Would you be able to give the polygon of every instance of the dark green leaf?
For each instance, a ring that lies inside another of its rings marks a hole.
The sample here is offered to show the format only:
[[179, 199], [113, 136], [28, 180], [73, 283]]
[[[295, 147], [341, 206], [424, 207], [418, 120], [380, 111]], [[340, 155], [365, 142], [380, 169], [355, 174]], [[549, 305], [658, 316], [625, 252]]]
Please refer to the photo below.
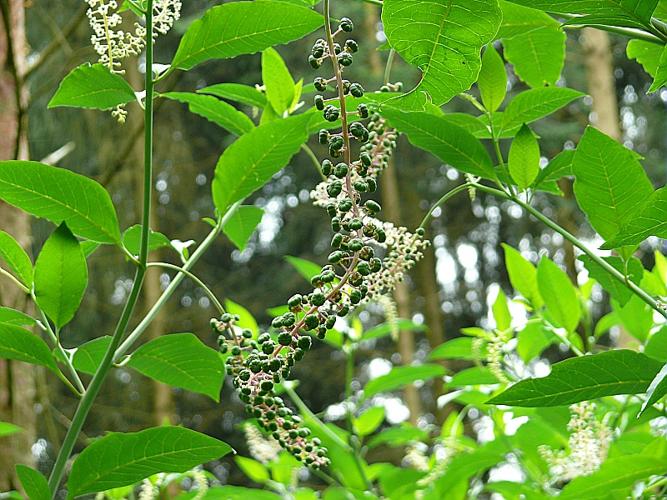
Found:
[[0, 307], [0, 323], [10, 324], [16, 326], [31, 326], [36, 323], [35, 319], [29, 316], [22, 312], [9, 308], [4, 307]]
[[79, 371], [93, 375], [99, 366], [109, 345], [111, 342], [111, 336], [103, 336], [84, 343], [75, 350], [72, 360], [73, 366]]
[[491, 112], [496, 112], [504, 100], [507, 92], [507, 76], [503, 60], [495, 49], [492, 44], [489, 44], [486, 49], [482, 58], [482, 64], [478, 79], [478, 83], [483, 103], [487, 110]]
[[16, 471], [18, 476], [24, 489], [30, 500], [50, 500], [51, 496], [47, 480], [43, 475], [33, 468], [23, 465], [16, 465]]
[[652, 194], [653, 188], [635, 153], [627, 149], [611, 138], [594, 128], [588, 127], [580, 142], [574, 157], [572, 166], [575, 177], [574, 191], [579, 205], [586, 214], [593, 228], [606, 240], [616, 236], [625, 223], [629, 222]]
[[192, 23], [182, 39], [172, 64], [176, 68], [187, 70], [207, 60], [232, 58], [239, 55], [256, 53], [270, 47], [298, 39], [323, 26], [322, 17], [311, 9], [282, 2], [265, 0], [260, 2], [233, 2], [211, 8], [205, 14], [203, 18]]
[[638, 394], [646, 392], [650, 383], [662, 367], [660, 363], [642, 354], [628, 350], [613, 350], [592, 355], [568, 359], [553, 365], [551, 373], [543, 378], [524, 380], [512, 386], [501, 394], [491, 399], [488, 403], [526, 407], [558, 406], [595, 399], [606, 396], [625, 394]]
[[650, 236], [656, 236], [660, 238], [667, 238], [667, 187], [663, 187], [655, 191], [644, 203], [637, 213], [624, 224], [618, 233], [609, 241], [603, 245], [603, 248], [608, 249], [618, 248], [624, 246], [634, 246], [639, 244]]
[[559, 268], [554, 262], [545, 257], [540, 260], [537, 270], [537, 281], [540, 294], [544, 301], [550, 318], [556, 326], [562, 327], [566, 329], [570, 332], [574, 331], [579, 323], [581, 316], [581, 310], [575, 287], [574, 287], [566, 273]]
[[33, 364], [43, 366], [57, 374], [58, 370], [49, 348], [43, 340], [25, 329], [15, 326], [7, 324], [0, 324], [0, 358], [22, 361]]
[[218, 353], [214, 350], [204, 345], [195, 335], [187, 333], [160, 336], [139, 347], [132, 355], [127, 365], [146, 376], [172, 386], [207, 395], [217, 402], [219, 401], [221, 388], [224, 377], [224, 365]]
[[264, 215], [264, 210], [255, 206], [240, 206], [223, 227], [224, 232], [239, 250], [243, 251], [255, 230], [261, 222]]
[[[592, 258], [586, 255], [582, 255], [578, 258], [583, 262], [591, 277], [597, 281], [619, 304], [623, 306], [630, 300], [634, 293], [624, 285], [610, 275], [609, 272], [596, 263]], [[640, 284], [642, 280], [644, 269], [640, 261], [632, 257], [627, 264], [627, 271], [629, 279], [636, 284]], [[604, 260], [618, 271], [625, 275], [626, 271], [626, 266], [624, 261], [619, 257], [603, 257]]]
[[131, 86], [120, 76], [110, 72], [108, 68], [101, 64], [85, 64], [76, 68], [65, 77], [56, 93], [48, 104], [48, 108], [63, 107], [89, 108], [96, 109], [110, 109], [136, 100], [135, 93]]
[[64, 222], [54, 231], [45, 243], [35, 263], [35, 298], [38, 305], [53, 322], [59, 328], [71, 321], [79, 307], [88, 283], [88, 275], [86, 259], [78, 241], [72, 234]]
[[667, 364], [665, 364], [650, 383], [646, 392], [646, 399], [642, 406], [641, 411], [642, 413], [649, 407], [660, 400], [667, 392]]
[[477, 176], [491, 179], [496, 178], [492, 162], [486, 150], [477, 138], [465, 130], [442, 117], [426, 112], [403, 112], [392, 108], [384, 107], [382, 112], [392, 125], [401, 132], [406, 133], [412, 144], [434, 154], [441, 160], [464, 172]]
[[524, 125], [519, 131], [512, 143], [509, 155], [509, 168], [510, 174], [520, 189], [524, 190], [528, 188], [538, 176], [540, 169], [540, 151], [539, 144], [536, 137], [528, 126]]
[[214, 97], [208, 95], [183, 92], [170, 92], [159, 95], [165, 98], [183, 103], [188, 105], [190, 112], [194, 113], [205, 118], [211, 122], [236, 135], [240, 136], [254, 129], [254, 124], [249, 117], [229, 104]]
[[[200, 500], [281, 500], [281, 496], [275, 493], [269, 491], [265, 491], [254, 488], [250, 488], [226, 485], [226, 486], [210, 488]], [[193, 492], [178, 496], [179, 500], [192, 500], [197, 498], [198, 492]]]
[[497, 32], [502, 16], [497, 0], [455, 0], [435, 3], [416, 0], [384, 0], [382, 12], [382, 19], [385, 33], [390, 44], [407, 62], [422, 70], [422, 79], [415, 89], [400, 100], [410, 107], [426, 103], [425, 92], [436, 106], [440, 106], [471, 86], [477, 79], [481, 64], [480, 53], [482, 47], [493, 39]]
[[33, 281], [33, 268], [31, 260], [25, 251], [17, 241], [10, 235], [0, 229], [0, 259], [4, 260], [9, 268], [15, 275], [26, 287], [31, 288]]
[[243, 104], [260, 108], [264, 108], [267, 104], [267, 100], [265, 95], [254, 87], [246, 85], [234, 83], [222, 83], [210, 86], [197, 90], [198, 93], [213, 95], [217, 97], [234, 101]]
[[185, 428], [164, 426], [133, 433], [111, 433], [96, 441], [83, 450], [74, 462], [68, 481], [69, 494], [74, 497], [88, 493], [93, 493], [136, 483], [159, 472], [185, 472], [202, 463], [217, 459], [233, 451], [229, 445], [216, 439]]
[[38, 217], [43, 217], [57, 224], [65, 221], [72, 232], [81, 237], [101, 243], [118, 243], [120, 239], [117, 216], [109, 195], [102, 186], [90, 179], [67, 170], [29, 161], [0, 161], [0, 199]]
[[[258, 127], [241, 137], [224, 151], [218, 162], [212, 188], [215, 205], [220, 213], [224, 213], [232, 204], [243, 199], [270, 180], [272, 176], [285, 166], [298, 151], [306, 140], [306, 127], [312, 115], [305, 114], [267, 123]], [[263, 1], [257, 4], [267, 3]]]
[[[132, 255], [139, 255], [141, 243], [141, 233], [142, 229], [141, 225], [135, 225], [125, 230], [122, 236], [122, 244]], [[170, 241], [164, 234], [150, 230], [149, 237], [149, 251], [154, 251], [162, 248], [171, 246]]]
[[551, 87], [527, 90], [521, 93], [514, 98], [508, 105], [503, 115], [501, 130], [506, 130], [526, 124], [529, 124], [551, 114], [575, 100], [583, 96], [584, 94], [575, 90], [567, 88]]
[[381, 392], [388, 392], [418, 381], [425, 381], [437, 377], [444, 377], [445, 371], [442, 366], [434, 364], [424, 364], [426, 365], [404, 366], [394, 367], [389, 373], [376, 378], [368, 382], [364, 389], [364, 397], [369, 398]]
[[667, 326], [664, 326], [652, 335], [647, 342], [645, 346], [644, 352], [647, 356], [667, 364]]

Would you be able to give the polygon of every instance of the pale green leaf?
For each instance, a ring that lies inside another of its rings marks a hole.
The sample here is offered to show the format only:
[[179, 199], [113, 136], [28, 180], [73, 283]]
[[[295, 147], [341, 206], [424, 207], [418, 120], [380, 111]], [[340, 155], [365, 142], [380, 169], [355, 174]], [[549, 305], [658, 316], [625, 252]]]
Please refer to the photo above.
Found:
[[618, 248], [626, 245], [633, 246], [637, 245], [641, 243], [650, 236], [656, 236], [660, 238], [667, 238], [667, 187], [663, 187], [655, 191], [643, 204], [636, 214], [625, 223], [617, 234], [609, 241], [604, 244], [602, 248], [609, 249]]
[[32, 364], [43, 366], [58, 374], [58, 369], [48, 346], [43, 340], [32, 333], [22, 328], [8, 324], [0, 324], [0, 358], [21, 361]]
[[512, 177], [520, 189], [524, 190], [528, 188], [538, 176], [540, 169], [540, 150], [538, 140], [527, 125], [523, 125], [512, 142], [509, 155], [509, 170]]
[[262, 463], [250, 458], [240, 456], [236, 456], [234, 459], [237, 465], [243, 472], [246, 476], [254, 482], [261, 484], [267, 482], [270, 478], [269, 471]]
[[297, 272], [309, 282], [310, 282], [313, 277], [321, 273], [323, 269], [319, 265], [311, 261], [304, 259], [296, 257], [290, 256], [286, 256], [285, 260], [297, 270]]
[[273, 109], [278, 115], [282, 116], [287, 110], [291, 109], [295, 96], [295, 83], [284, 61], [278, 52], [272, 48], [268, 48], [262, 52], [262, 78], [266, 91], [266, 96]]
[[524, 362], [528, 363], [543, 352], [548, 347], [553, 344], [558, 342], [559, 338], [551, 331], [544, 326], [541, 321], [532, 321], [527, 323], [523, 330], [518, 333], [517, 352]]
[[247, 85], [232, 83], [222, 83], [202, 88], [196, 92], [211, 95], [243, 104], [259, 108], [263, 108], [267, 105], [267, 100], [265, 95], [254, 87]]
[[541, 27], [513, 37], [503, 39], [506, 59], [511, 62], [518, 76], [530, 86], [536, 88], [555, 84], [559, 79], [564, 66], [565, 58], [565, 47], [566, 35], [560, 28]]
[[[591, 277], [597, 281], [620, 305], [624, 305], [635, 295], [630, 289], [613, 277], [590, 257], [586, 255], [582, 255], [578, 258], [583, 262]], [[641, 263], [638, 259], [632, 258], [626, 263], [619, 257], [603, 257], [604, 260], [618, 271], [625, 275], [627, 270], [628, 279], [636, 284], [640, 284], [642, 280], [644, 269]]]
[[81, 345], [76, 349], [72, 358], [72, 364], [78, 371], [90, 374], [94, 374], [102, 361], [106, 351], [111, 342], [111, 336], [103, 336], [87, 342]]
[[566, 273], [559, 268], [554, 262], [545, 257], [540, 260], [537, 270], [537, 281], [540, 294], [544, 301], [550, 318], [556, 326], [562, 327], [566, 329], [570, 332], [574, 331], [579, 323], [581, 316], [581, 310], [575, 287], [574, 287]]
[[136, 100], [134, 91], [124, 78], [117, 74], [112, 73], [107, 67], [101, 64], [85, 64], [76, 68], [66, 76], [48, 105], [49, 108], [62, 107], [90, 108], [95, 109], [110, 109]]
[[579, 205], [586, 214], [592, 226], [606, 240], [615, 236], [627, 222], [631, 220], [653, 192], [653, 187], [635, 153], [627, 149], [611, 138], [594, 128], [588, 127], [580, 142], [574, 157], [572, 166], [575, 177], [574, 191]]
[[0, 260], [4, 260], [9, 268], [15, 275], [26, 287], [31, 288], [33, 281], [33, 268], [31, 260], [21, 245], [9, 234], [0, 229]]
[[527, 299], [532, 303], [535, 308], [539, 308], [543, 303], [537, 283], [537, 272], [532, 263], [527, 260], [516, 250], [508, 245], [502, 244], [505, 254], [505, 263], [512, 286]]
[[71, 321], [79, 307], [88, 283], [88, 274], [85, 256], [78, 241], [72, 234], [68, 227], [63, 222], [50, 236], [45, 243], [36, 260], [34, 277], [35, 285], [34, 293], [37, 304], [42, 310], [53, 322], [59, 328]]
[[50, 500], [51, 496], [47, 480], [40, 472], [30, 467], [23, 465], [16, 465], [16, 471], [22, 485], [30, 500]]
[[419, 68], [422, 73], [421, 81], [411, 92], [401, 99], [406, 105], [414, 106], [426, 103], [425, 92], [434, 105], [442, 105], [461, 92], [466, 90], [477, 80], [481, 64], [480, 52], [482, 47], [493, 39], [497, 32], [502, 16], [497, 0], [452, 0], [447, 2], [414, 0], [384, 0], [382, 15], [384, 31], [391, 46], [409, 63]]
[[259, 327], [254, 317], [246, 308], [239, 304], [228, 299], [225, 302], [225, 310], [231, 314], [239, 316], [239, 320], [235, 323], [238, 328], [251, 330], [253, 334], [253, 338], [257, 338], [259, 334]]
[[515, 384], [499, 395], [491, 399], [488, 403], [526, 407], [559, 406], [620, 394], [638, 394], [646, 392], [649, 385], [661, 368], [661, 363], [639, 353], [628, 350], [613, 350], [592, 355], [573, 358], [554, 364], [551, 372], [547, 377], [524, 380]]
[[11, 423], [5, 422], [0, 422], [0, 438], [16, 434], [21, 432], [24, 430], [18, 426]]
[[245, 198], [270, 180], [272, 176], [285, 166], [300, 149], [307, 138], [306, 127], [313, 115], [304, 114], [267, 123], [258, 127], [241, 137], [224, 151], [217, 164], [212, 188], [214, 201], [219, 213], [224, 213], [232, 204]]
[[541, 170], [535, 182], [535, 186], [538, 187], [542, 185], [557, 181], [564, 177], [571, 176], [572, 174], [572, 162], [575, 152], [574, 150], [564, 150], [553, 158], [545, 168]]
[[403, 446], [412, 442], [421, 441], [427, 441], [429, 437], [428, 431], [418, 428], [408, 424], [404, 424], [398, 427], [391, 427], [384, 430], [369, 440], [368, 445], [369, 448], [374, 448], [380, 445], [387, 445], [393, 447], [398, 447]]
[[[480, 341], [469, 337], [460, 337], [445, 342], [434, 348], [429, 354], [428, 359], [433, 360], [451, 359], [470, 360], [474, 361], [479, 360], [485, 356], [486, 348], [486, 343]], [[476, 347], [476, 344], [481, 346], [481, 348]]]
[[364, 397], [369, 398], [378, 393], [392, 391], [417, 381], [424, 381], [443, 376], [445, 371], [442, 366], [434, 364], [424, 364], [426, 365], [404, 366], [394, 367], [389, 373], [376, 378], [368, 382], [364, 389]]
[[503, 331], [510, 329], [512, 317], [509, 309], [506, 296], [502, 289], [499, 286], [496, 298], [492, 306], [492, 311], [494, 319], [496, 323], [496, 329]]
[[31, 326], [36, 323], [35, 319], [28, 315], [20, 311], [5, 307], [0, 307], [0, 323], [10, 324], [16, 326]]
[[265, 0], [260, 2], [232, 2], [210, 8], [202, 18], [192, 23], [181, 41], [171, 66], [187, 70], [207, 60], [232, 58], [239, 55], [256, 53], [269, 47], [290, 42], [300, 38], [323, 26], [323, 18], [310, 8], [278, 2]]
[[136, 483], [157, 473], [164, 472], [185, 472], [200, 464], [217, 459], [233, 451], [229, 445], [216, 439], [185, 428], [164, 426], [133, 433], [111, 433], [92, 443], [79, 454], [72, 467], [68, 482], [69, 495], [74, 497], [88, 493], [93, 493]]
[[223, 226], [223, 231], [239, 250], [243, 251], [251, 237], [261, 222], [264, 215], [264, 210], [255, 206], [240, 206]]
[[127, 365], [146, 376], [172, 386], [207, 395], [215, 401], [219, 401], [221, 388], [224, 377], [224, 365], [218, 353], [205, 345], [194, 335], [189, 333], [163, 335], [156, 338], [138, 348], [131, 356]]
[[101, 185], [86, 177], [67, 170], [35, 162], [25, 161], [0, 161], [0, 199], [38, 217], [43, 217], [57, 224], [65, 221], [73, 233], [84, 238], [101, 243], [118, 243], [120, 239], [117, 216], [109, 195]]
[[486, 49], [482, 58], [482, 64], [478, 80], [478, 84], [482, 98], [482, 102], [488, 111], [493, 112], [497, 111], [504, 100], [507, 92], [507, 75], [504, 63], [502, 59], [492, 44], [489, 44]]
[[584, 94], [573, 89], [554, 87], [546, 87], [525, 91], [516, 96], [508, 105], [503, 115], [501, 129], [508, 130], [522, 125], [531, 123], [551, 114], [584, 95]]
[[454, 374], [447, 384], [449, 387], [461, 387], [481, 385], [489, 385], [496, 384], [500, 382], [494, 373], [493, 374], [489, 368], [480, 366], [469, 368], [460, 371]]
[[487, 151], [478, 139], [464, 129], [452, 123], [443, 117], [426, 112], [404, 112], [390, 108], [383, 108], [382, 113], [396, 129], [406, 134], [413, 145], [432, 153], [442, 161], [464, 172], [477, 176], [491, 179], [496, 178], [492, 162]]
[[657, 75], [657, 71], [664, 49], [661, 45], [642, 40], [634, 39], [628, 42], [626, 50], [626, 54], [628, 58], [636, 60], [644, 69], [648, 74], [654, 77]]
[[185, 92], [170, 92], [159, 95], [165, 98], [183, 103], [188, 105], [190, 112], [194, 113], [205, 118], [209, 121], [234, 134], [240, 136], [254, 129], [254, 124], [250, 118], [245, 114], [239, 111], [231, 105], [212, 96]]
[[367, 436], [375, 432], [381, 425], [385, 418], [385, 408], [382, 406], [376, 406], [370, 408], [365, 411], [358, 417], [353, 419], [353, 423], [355, 431], [359, 436]]
[[658, 64], [655, 70], [655, 77], [654, 81], [648, 91], [649, 94], [657, 91], [664, 87], [667, 83], [667, 47], [665, 47], [662, 52], [659, 59]]
[[664, 325], [662, 328], [650, 336], [645, 346], [644, 352], [647, 356], [667, 364], [667, 325]]
[[[122, 239], [122, 243], [124, 248], [134, 255], [139, 255], [141, 243], [141, 235], [142, 229], [141, 225], [134, 225], [123, 232]], [[150, 252], [162, 248], [171, 246], [170, 241], [164, 234], [150, 230], [149, 235], [149, 240], [148, 248]]]

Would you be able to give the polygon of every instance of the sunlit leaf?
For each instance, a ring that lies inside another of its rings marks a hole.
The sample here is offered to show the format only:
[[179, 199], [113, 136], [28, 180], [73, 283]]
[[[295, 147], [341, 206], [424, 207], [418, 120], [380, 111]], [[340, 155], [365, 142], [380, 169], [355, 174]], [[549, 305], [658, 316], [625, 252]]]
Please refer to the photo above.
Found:
[[264, 215], [264, 210], [259, 207], [253, 206], [239, 206], [223, 227], [223, 231], [239, 250], [243, 251], [251, 237], [261, 222]]
[[33, 268], [31, 260], [23, 248], [12, 236], [5, 232], [0, 230], [0, 259], [4, 261], [10, 269], [15, 275], [26, 287], [31, 288], [33, 281]]

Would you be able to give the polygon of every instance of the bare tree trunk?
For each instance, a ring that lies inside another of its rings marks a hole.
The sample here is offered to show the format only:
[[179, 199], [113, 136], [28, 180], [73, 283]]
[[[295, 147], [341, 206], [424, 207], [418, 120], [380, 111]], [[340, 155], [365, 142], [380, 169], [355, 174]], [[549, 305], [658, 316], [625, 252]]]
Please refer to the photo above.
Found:
[[[173, 423], [175, 408], [172, 391], [170, 387], [157, 381], [151, 380], [153, 399], [152, 403], [153, 411], [153, 420], [155, 425], [162, 425], [166, 423]], [[143, 306], [145, 313], [158, 300], [161, 294], [160, 275], [159, 270], [151, 270], [146, 275], [143, 292]], [[143, 141], [136, 141], [133, 145], [130, 162], [138, 167], [132, 170], [136, 173], [134, 181], [139, 195], [143, 194], [143, 171], [140, 167], [143, 163]], [[156, 316], [147, 330], [146, 335], [147, 340], [151, 340], [165, 333], [165, 316], [163, 311]], [[135, 88], [141, 88], [143, 84], [143, 79], [137, 68], [137, 64], [130, 64], [127, 71], [129, 79]], [[132, 114], [131, 118], [125, 126], [133, 128], [143, 120], [142, 115], [138, 112]], [[158, 232], [155, 205], [151, 211], [151, 229]], [[154, 251], [152, 256], [155, 260], [159, 260], [159, 251]], [[142, 196], [138, 196], [137, 201], [141, 203]], [[137, 205], [137, 211], [141, 207]], [[155, 197], [152, 202], [155, 204]]]
[[[25, 58], [27, 51], [23, 0], [2, 1], [0, 35], [0, 104], [0, 131], [0, 158], [28, 159], [25, 113], [27, 99], [22, 76], [25, 70]], [[31, 465], [35, 462], [30, 449], [36, 440], [35, 397], [35, 367], [23, 363], [0, 360], [0, 420], [13, 422], [23, 429], [22, 433], [7, 439], [3, 444], [3, 451], [0, 455], [0, 490], [19, 489], [19, 484], [13, 468], [18, 463]], [[0, 218], [2, 229], [13, 235], [24, 248], [29, 249], [31, 245], [31, 233], [30, 220], [27, 214], [0, 202]], [[0, 292], [0, 304], [30, 313], [29, 302], [25, 294], [7, 282], [3, 282]]]
[[[391, 163], [384, 172], [382, 178], [382, 188], [381, 192], [384, 210], [388, 221], [401, 226], [401, 201], [395, 167]], [[398, 348], [402, 363], [407, 366], [412, 363], [414, 359], [415, 345], [413, 332], [401, 330], [399, 334]], [[414, 425], [423, 412], [419, 393], [414, 385], [407, 385], [404, 390], [404, 395], [407, 407], [410, 411], [410, 420]], [[398, 282], [394, 294], [399, 316], [403, 318], [411, 318], [411, 308], [409, 290], [406, 283]]]

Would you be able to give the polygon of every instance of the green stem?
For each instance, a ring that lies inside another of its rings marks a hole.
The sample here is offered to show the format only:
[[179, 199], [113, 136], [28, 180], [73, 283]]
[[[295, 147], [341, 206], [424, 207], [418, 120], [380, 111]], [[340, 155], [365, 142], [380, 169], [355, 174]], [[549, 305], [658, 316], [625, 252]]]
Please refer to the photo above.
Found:
[[16, 284], [21, 290], [27, 294], [29, 294], [30, 290], [24, 285], [15, 277], [10, 273], [2, 268], [0, 268], [0, 275], [2, 275], [6, 277]]
[[383, 5], [383, 2], [380, 0], [359, 0], [362, 1], [362, 2], [371, 4], [381, 6]]
[[424, 218], [421, 223], [419, 227], [425, 229], [428, 224], [431, 220], [436, 209], [442, 206], [448, 202], [452, 198], [458, 194], [469, 189], [471, 186], [470, 182], [465, 184], [458, 186], [447, 193], [436, 202]]
[[560, 234], [587, 255], [604, 270], [664, 317], [667, 318], [667, 311], [660, 306], [653, 297], [626, 277], [620, 272], [585, 246], [578, 238], [573, 235], [530, 205], [515, 196], [507, 194], [500, 190], [479, 184], [473, 184], [475, 188], [479, 190], [513, 202], [520, 206], [548, 227]]
[[384, 77], [383, 81], [384, 85], [388, 85], [390, 79], [391, 73], [395, 59], [396, 53], [395, 49], [392, 48], [389, 53], [384, 73]]
[[307, 155], [321, 178], [325, 181], [328, 179], [324, 176], [321, 170], [321, 166], [319, 160], [312, 150], [308, 145], [304, 144], [301, 148]]
[[179, 266], [163, 262], [151, 262], [147, 264], [147, 268], [153, 267], [171, 269], [183, 274], [188, 277], [203, 289], [218, 311], [221, 315], [225, 313], [225, 309], [224, 308], [215, 295], [205, 283], [199, 278], [188, 270], [186, 270]]
[[240, 202], [231, 207], [223, 217], [219, 219], [218, 223], [205, 239], [193, 253], [156, 302], [147, 314], [128, 336], [124, 342], [118, 347], [114, 356], [114, 362], [118, 362], [123, 355], [129, 350], [145, 331], [187, 275], [183, 271], [190, 271], [212, 244], [221, 232], [222, 228], [235, 212], [240, 204]]
[[148, 252], [152, 178], [153, 138], [153, 77], [152, 73], [153, 59], [153, 0], [147, 0], [146, 19], [146, 71], [145, 84], [146, 88], [145, 121], [145, 140], [142, 226], [139, 265], [136, 271], [130, 293], [103, 359], [98, 367], [88, 388], [80, 401], [57, 457], [48, 482], [51, 498], [55, 499], [61, 482], [65, 472], [65, 467], [92, 406], [112, 366], [114, 354], [124, 335], [139, 297], [145, 275]]

